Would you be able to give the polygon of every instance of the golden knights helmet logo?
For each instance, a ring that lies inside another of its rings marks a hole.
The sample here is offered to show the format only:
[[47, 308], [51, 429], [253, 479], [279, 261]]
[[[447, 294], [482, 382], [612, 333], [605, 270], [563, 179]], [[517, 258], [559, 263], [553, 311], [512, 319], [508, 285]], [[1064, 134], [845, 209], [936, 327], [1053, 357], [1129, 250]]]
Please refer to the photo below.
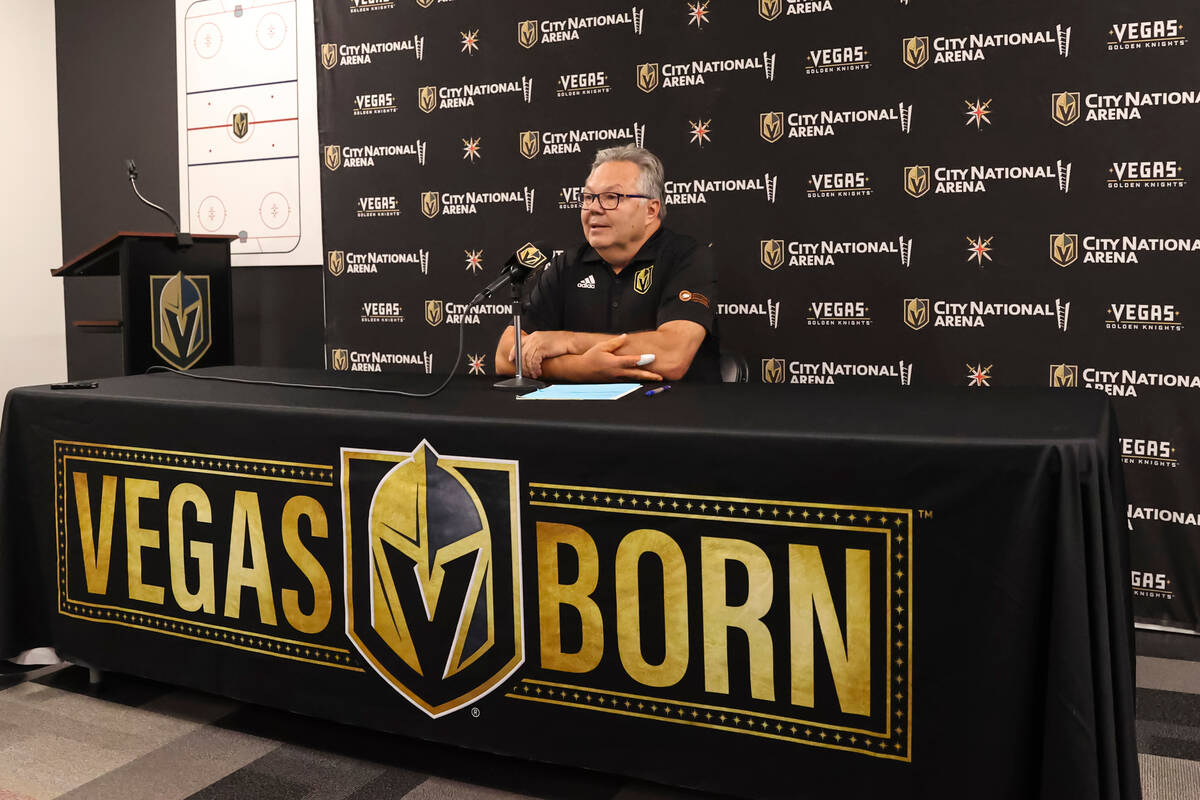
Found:
[[758, 0], [758, 13], [760, 17], [769, 21], [774, 20], [779, 17], [782, 11], [782, 0]]
[[765, 383], [784, 383], [786, 375], [786, 365], [784, 359], [777, 358], [762, 359], [762, 381]]
[[342, 158], [341, 147], [338, 145], [328, 145], [324, 147], [324, 163], [327, 168], [332, 171], [336, 171], [342, 164]]
[[516, 257], [517, 261], [524, 267], [528, 269], [536, 269], [548, 261], [547, 257], [537, 246], [529, 241], [517, 250]]
[[435, 327], [441, 324], [444, 319], [444, 302], [441, 300], [425, 300], [425, 318], [428, 324]]
[[435, 191], [423, 192], [421, 196], [421, 210], [424, 216], [431, 219], [437, 216], [440, 210], [440, 195]]
[[499, 686], [524, 662], [517, 462], [440, 455], [424, 440], [410, 453], [342, 449], [341, 472], [345, 556], [346, 630], [356, 649], [379, 675], [410, 702], [434, 718], [467, 706]]
[[904, 320], [906, 325], [915, 330], [920, 330], [928, 324], [930, 319], [930, 303], [928, 299], [922, 298], [905, 298], [904, 302]]
[[1078, 365], [1062, 364], [1051, 364], [1049, 385], [1052, 387], [1078, 387]]
[[638, 271], [635, 276], [634, 287], [635, 291], [639, 294], [646, 294], [652, 286], [654, 265], [651, 265]]
[[904, 188], [907, 193], [916, 198], [920, 198], [929, 191], [931, 172], [930, 167], [917, 165], [904, 168]]
[[1055, 122], [1065, 127], [1071, 125], [1080, 119], [1081, 112], [1081, 97], [1080, 92], [1058, 92], [1051, 95], [1052, 102], [1051, 115]]
[[913, 69], [919, 69], [928, 63], [930, 51], [929, 37], [925, 36], [904, 38], [902, 44], [902, 59], [904, 64]]
[[421, 111], [428, 114], [437, 108], [437, 86], [426, 86], [418, 88], [418, 106]]
[[345, 371], [349, 369], [349, 359], [348, 350], [343, 348], [335, 348], [332, 352], [331, 365], [334, 370], [339, 371]]
[[760, 114], [760, 136], [765, 140], [772, 143], [776, 142], [783, 136], [784, 128], [784, 116], [782, 112], [767, 112]]
[[519, 136], [519, 145], [521, 154], [528, 159], [533, 159], [540, 153], [540, 133], [537, 131], [522, 131]]
[[325, 43], [321, 45], [321, 56], [322, 64], [325, 69], [330, 70], [338, 64], [338, 47], [336, 43]]
[[782, 266], [784, 261], [784, 240], [773, 239], [775, 240], [760, 240], [760, 261], [764, 267], [770, 270], [775, 270]]
[[238, 139], [244, 139], [247, 135], [249, 131], [249, 116], [248, 112], [237, 112], [233, 115], [232, 124], [232, 131], [234, 136]]
[[1078, 234], [1062, 233], [1050, 236], [1050, 257], [1053, 262], [1061, 267], [1066, 267], [1073, 263], [1078, 258]]
[[345, 253], [341, 250], [332, 250], [328, 252], [328, 269], [331, 275], [335, 277], [341, 276], [345, 270]]
[[638, 65], [636, 75], [636, 80], [638, 88], [644, 92], [649, 93], [655, 90], [659, 84], [659, 63], [646, 63]]
[[209, 349], [212, 344], [210, 278], [205, 275], [186, 275], [181, 272], [172, 275], [150, 276], [152, 348], [168, 365], [184, 371], [197, 363]]
[[434, 0], [416, 0], [417, 4], [423, 8], [429, 8], [433, 4]]
[[526, 20], [518, 23], [518, 41], [521, 46], [527, 49], [531, 48], [538, 43], [539, 26], [537, 20]]

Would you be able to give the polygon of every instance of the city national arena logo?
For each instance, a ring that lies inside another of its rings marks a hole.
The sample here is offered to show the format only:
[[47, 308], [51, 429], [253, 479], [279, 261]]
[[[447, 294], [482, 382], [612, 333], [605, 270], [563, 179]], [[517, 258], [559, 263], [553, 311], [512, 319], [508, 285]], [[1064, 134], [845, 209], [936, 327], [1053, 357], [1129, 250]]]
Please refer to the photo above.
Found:
[[1108, 122], [1144, 119], [1143, 114], [1154, 108], [1169, 107], [1195, 107], [1200, 104], [1200, 90], [1165, 90], [1159, 91], [1091, 92], [1067, 91], [1051, 93], [1051, 117], [1058, 125], [1069, 126], [1078, 121], [1091, 122]]
[[768, 203], [774, 204], [777, 194], [778, 176], [766, 172], [762, 178], [747, 178], [715, 179], [701, 178], [689, 180], [665, 182], [666, 203], [674, 205], [686, 205], [707, 204], [709, 195], [717, 193], [755, 191], [764, 191]]
[[485, 317], [492, 321], [496, 318], [512, 318], [512, 305], [503, 303], [482, 303], [471, 305], [440, 299], [425, 299], [425, 322], [433, 327], [437, 327], [444, 322], [451, 325], [481, 325]]
[[1062, 267], [1068, 267], [1078, 259], [1085, 263], [1122, 264], [1138, 264], [1149, 254], [1191, 254], [1200, 252], [1200, 238], [1188, 237], [1150, 237], [1131, 235], [1114, 235], [1102, 236], [1091, 234], [1058, 233], [1050, 235], [1050, 261]]
[[761, 375], [763, 383], [776, 384], [786, 383], [836, 385], [840, 379], [848, 379], [852, 383], [868, 381], [875, 382], [885, 378], [888, 382], [897, 381], [900, 386], [911, 386], [913, 364], [902, 360], [896, 363], [849, 363], [833, 361], [817, 362], [804, 362], [779, 358], [764, 358], [761, 362]]
[[638, 88], [646, 94], [661, 88], [675, 88], [689, 86], [706, 85], [706, 80], [718, 74], [762, 70], [765, 80], [769, 82], [774, 81], [776, 57], [774, 52], [764, 51], [758, 56], [706, 61], [697, 60], [683, 63], [661, 63], [653, 62], [638, 64], [635, 71], [635, 81]]
[[784, 14], [786, 8], [786, 16], [811, 14], [833, 10], [832, 0], [758, 0], [758, 15], [765, 20], [774, 21]]
[[417, 353], [403, 353], [372, 351], [360, 351], [334, 347], [331, 352], [331, 366], [338, 371], [367, 372], [378, 373], [400, 367], [420, 367], [425, 374], [432, 374], [433, 366], [433, 354], [427, 350]]
[[324, 68], [329, 71], [338, 66], [354, 66], [371, 64], [382, 56], [395, 53], [412, 53], [418, 61], [423, 60], [424, 44], [424, 35], [415, 35], [407, 39], [349, 44], [325, 43], [321, 44], [321, 61]]
[[502, 685], [524, 661], [518, 461], [441, 455], [424, 439], [410, 452], [341, 448], [341, 471], [347, 636], [370, 667], [398, 693], [433, 719], [470, 705]]
[[1177, 333], [1183, 330], [1182, 314], [1175, 304], [1159, 303], [1112, 302], [1107, 305], [1104, 329], [1129, 332], [1164, 332]]
[[427, 143], [419, 139], [410, 144], [362, 145], [358, 146], [342, 145], [327, 145], [324, 149], [324, 164], [331, 172], [341, 168], [360, 168], [377, 166], [377, 161], [388, 159], [406, 157], [415, 157], [419, 165], [424, 166], [426, 161]]
[[1114, 23], [1108, 30], [1107, 49], [1111, 51], [1185, 46], [1189, 40], [1183, 31], [1184, 25], [1177, 19], [1159, 19], [1131, 22]]
[[1112, 369], [1064, 364], [1050, 364], [1050, 386], [1080, 386], [1103, 391], [1111, 396], [1136, 397], [1152, 388], [1165, 389], [1200, 389], [1200, 375], [1183, 373], [1165, 373], [1149, 372], [1138, 369]]
[[[768, 298], [765, 302], [752, 303], [717, 303], [717, 313], [723, 317], [741, 316], [746, 317], [762, 317], [771, 329], [777, 329], [779, 324], [781, 305], [781, 301]], [[704, 306], [708, 304], [707, 298], [685, 290], [680, 295], [680, 299], [686, 302], [703, 300]]]
[[613, 144], [632, 142], [638, 147], [644, 147], [646, 124], [635, 122], [628, 126], [593, 129], [572, 129], [561, 131], [520, 131], [518, 145], [520, 154], [528, 160], [540, 156], [579, 154], [586, 150], [590, 152], [609, 143]]
[[327, 255], [328, 269], [332, 277], [339, 277], [343, 275], [378, 274], [382, 267], [397, 266], [417, 266], [422, 274], [428, 274], [430, 252], [424, 249], [407, 252], [361, 252], [338, 250], [330, 250]]
[[911, 237], [899, 236], [894, 239], [848, 241], [839, 240], [787, 241], [780, 239], [760, 240], [760, 263], [769, 270], [776, 270], [782, 266], [797, 267], [835, 267], [840, 256], [852, 256], [856, 262], [863, 256], [886, 255], [897, 259], [900, 265], [907, 268], [911, 265], [913, 241]]
[[517, 23], [517, 40], [519, 45], [527, 50], [539, 44], [552, 44], [579, 41], [581, 32], [621, 25], [632, 25], [635, 35], [642, 35], [645, 10], [633, 5], [630, 11], [587, 16], [576, 16], [553, 20], [525, 20]]
[[997, 181], [1012, 181], [1052, 180], [1056, 182], [1059, 191], [1069, 194], [1072, 170], [1072, 163], [1059, 160], [1054, 164], [1021, 164], [1006, 166], [973, 165], [964, 167], [951, 167], [920, 165], [903, 167], [903, 187], [906, 193], [916, 198], [922, 197], [932, 189], [935, 194], [984, 193]]
[[810, 49], [806, 56], [805, 75], [813, 75], [864, 70], [869, 69], [871, 65], [867, 48], [860, 45], [848, 45], [832, 48]]
[[782, 138], [786, 131], [787, 138], [810, 138], [836, 135], [835, 126], [879, 122], [896, 123], [901, 133], [906, 134], [911, 132], [913, 105], [900, 102], [893, 106], [848, 110], [831, 109], [812, 112], [791, 112], [786, 114], [778, 111], [760, 114], [760, 137], [772, 144]]
[[467, 84], [455, 87], [431, 85], [417, 88], [417, 106], [422, 112], [430, 113], [437, 109], [445, 109], [475, 107], [477, 99], [508, 94], [520, 94], [528, 105], [532, 99], [533, 79], [527, 76], [522, 76], [518, 79], [509, 81], [480, 84]]
[[527, 186], [519, 190], [482, 192], [472, 191], [457, 193], [449, 192], [423, 191], [420, 196], [420, 207], [423, 215], [431, 219], [439, 215], [473, 215], [479, 213], [479, 206], [521, 203], [528, 214], [533, 214], [535, 190]]
[[182, 271], [172, 275], [150, 275], [149, 280], [152, 313], [150, 323], [152, 348], [169, 366], [186, 371], [198, 362], [212, 345], [212, 305], [210, 279], [209, 275], [185, 275]]
[[914, 70], [922, 68], [928, 64], [972, 62], [985, 60], [988, 50], [1037, 45], [1055, 45], [1060, 56], [1064, 58], [1070, 57], [1071, 27], [1056, 23], [1055, 28], [1031, 31], [999, 33], [973, 33], [961, 36], [914, 36], [902, 38], [901, 57], [902, 63]]
[[997, 318], [1048, 318], [1054, 320], [1058, 331], [1065, 332], [1069, 327], [1071, 302], [1056, 298], [1053, 302], [1005, 302], [978, 300], [957, 301], [923, 298], [905, 298], [903, 302], [903, 319], [906, 325], [915, 330], [924, 329], [931, 321], [934, 327], [965, 328], [982, 328]]

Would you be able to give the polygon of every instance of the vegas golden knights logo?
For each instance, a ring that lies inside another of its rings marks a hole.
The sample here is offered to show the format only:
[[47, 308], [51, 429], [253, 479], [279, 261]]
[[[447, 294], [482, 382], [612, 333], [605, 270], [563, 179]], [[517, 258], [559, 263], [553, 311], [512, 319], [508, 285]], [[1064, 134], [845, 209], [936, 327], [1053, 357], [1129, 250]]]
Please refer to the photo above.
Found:
[[440, 199], [439, 194], [435, 191], [423, 192], [421, 196], [421, 210], [424, 216], [431, 219], [437, 216], [440, 210]]
[[928, 299], [920, 298], [906, 298], [904, 301], [904, 320], [906, 325], [915, 330], [919, 330], [926, 326], [929, 322], [930, 316], [929, 314], [930, 304]]
[[342, 449], [341, 467], [347, 635], [371, 668], [400, 694], [434, 719], [469, 705], [501, 685], [524, 661], [517, 462], [441, 455], [424, 440], [410, 453]]
[[537, 131], [522, 131], [519, 136], [520, 153], [527, 159], [533, 159], [540, 153], [540, 133]]
[[765, 140], [772, 143], [776, 142], [783, 136], [784, 128], [784, 116], [782, 112], [768, 112], [760, 114], [760, 136]]
[[441, 300], [425, 300], [425, 318], [428, 324], [435, 327], [441, 324], [444, 319], [444, 302]]
[[345, 268], [345, 251], [337, 250], [328, 251], [328, 271], [335, 277], [341, 276], [344, 272]]
[[232, 122], [232, 131], [235, 137], [239, 139], [245, 138], [249, 131], [249, 114], [246, 112], [238, 112], [234, 114]]
[[416, 0], [419, 6], [423, 8], [429, 8], [433, 4], [434, 0]]
[[769, 21], [774, 20], [779, 17], [782, 11], [782, 0], [759, 0], [758, 5], [758, 14], [763, 18]]
[[919, 198], [929, 191], [931, 172], [929, 166], [921, 166], [912, 166], [904, 168], [904, 188], [907, 193], [916, 198]]
[[1061, 267], [1066, 267], [1073, 263], [1078, 258], [1078, 234], [1062, 233], [1050, 236], [1050, 257], [1053, 262]]
[[347, 349], [337, 348], [332, 350], [332, 368], [337, 371], [344, 371], [349, 369], [349, 358]]
[[638, 88], [644, 92], [649, 93], [655, 90], [659, 84], [659, 63], [646, 63], [638, 65], [636, 75]]
[[342, 160], [341, 147], [338, 145], [327, 145], [324, 149], [324, 162], [326, 167], [331, 171], [335, 171], [341, 166]]
[[634, 288], [637, 293], [645, 295], [652, 287], [654, 264], [650, 266], [642, 269], [635, 274]]
[[762, 359], [762, 381], [765, 383], [784, 383], [786, 374], [786, 366], [784, 360], [777, 358], [769, 358], [767, 359]]
[[760, 260], [763, 266], [770, 270], [775, 270], [784, 264], [784, 240], [760, 240]]
[[437, 103], [437, 86], [425, 86], [418, 89], [418, 106], [421, 111], [425, 113], [429, 113], [436, 109]]
[[527, 243], [517, 250], [516, 256], [518, 263], [529, 269], [536, 269], [547, 262], [547, 257], [538, 247], [528, 241]]
[[538, 43], [538, 20], [526, 20], [518, 23], [518, 41], [521, 46], [527, 49], [531, 48]]
[[209, 349], [212, 344], [210, 278], [206, 275], [186, 275], [180, 272], [173, 275], [150, 275], [152, 346], [154, 350], [167, 364], [178, 369], [185, 370], [197, 363]]
[[326, 43], [321, 45], [321, 56], [322, 64], [326, 70], [330, 70], [338, 64], [338, 46], [334, 43]]
[[1054, 121], [1063, 126], [1069, 126], [1079, 120], [1081, 113], [1081, 98], [1079, 92], [1052, 93], [1052, 103], [1051, 116]]
[[1050, 367], [1050, 376], [1049, 385], [1052, 387], [1078, 387], [1078, 366], [1067, 364], [1052, 364]]
[[913, 69], [920, 69], [928, 62], [930, 49], [929, 37], [925, 36], [904, 38], [902, 46], [902, 59], [904, 64]]

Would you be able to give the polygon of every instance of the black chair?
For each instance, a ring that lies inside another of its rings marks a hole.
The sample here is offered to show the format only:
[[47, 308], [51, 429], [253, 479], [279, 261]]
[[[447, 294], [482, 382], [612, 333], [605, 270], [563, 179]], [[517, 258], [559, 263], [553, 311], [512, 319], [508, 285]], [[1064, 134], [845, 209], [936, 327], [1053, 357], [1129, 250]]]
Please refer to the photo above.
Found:
[[719, 365], [722, 382], [731, 383], [739, 382], [743, 383], [748, 382], [749, 376], [748, 364], [744, 356], [734, 350], [722, 349], [719, 356]]

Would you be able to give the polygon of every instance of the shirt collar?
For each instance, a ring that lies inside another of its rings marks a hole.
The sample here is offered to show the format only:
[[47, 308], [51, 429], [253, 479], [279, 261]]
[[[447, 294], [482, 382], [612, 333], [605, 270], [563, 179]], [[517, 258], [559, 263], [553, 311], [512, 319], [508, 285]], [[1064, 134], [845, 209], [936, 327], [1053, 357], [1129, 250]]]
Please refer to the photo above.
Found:
[[[665, 228], [660, 224], [658, 229], [641, 247], [630, 262], [630, 267], [635, 263], [642, 263], [654, 261], [657, 257]], [[603, 260], [593, 247], [588, 245], [580, 258], [580, 262], [602, 262]]]

